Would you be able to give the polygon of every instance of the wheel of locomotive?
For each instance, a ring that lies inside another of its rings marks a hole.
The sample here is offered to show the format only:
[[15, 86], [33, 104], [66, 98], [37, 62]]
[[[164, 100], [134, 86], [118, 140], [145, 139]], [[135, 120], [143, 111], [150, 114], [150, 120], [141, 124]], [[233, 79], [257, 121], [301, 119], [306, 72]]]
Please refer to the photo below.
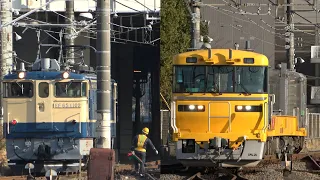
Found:
[[264, 153], [266, 155], [277, 155], [277, 153], [280, 153], [278, 152], [277, 151], [277, 147], [278, 147], [280, 151], [284, 148], [286, 143], [285, 144], [285, 139], [284, 139], [281, 137], [271, 137], [267, 138], [267, 143], [266, 141]]
[[293, 137], [293, 140], [295, 149], [294, 153], [296, 154], [300, 153], [303, 148], [304, 148], [305, 142], [305, 137]]
[[286, 137], [279, 137], [279, 149], [281, 150], [285, 149], [285, 147], [288, 141], [288, 138]]

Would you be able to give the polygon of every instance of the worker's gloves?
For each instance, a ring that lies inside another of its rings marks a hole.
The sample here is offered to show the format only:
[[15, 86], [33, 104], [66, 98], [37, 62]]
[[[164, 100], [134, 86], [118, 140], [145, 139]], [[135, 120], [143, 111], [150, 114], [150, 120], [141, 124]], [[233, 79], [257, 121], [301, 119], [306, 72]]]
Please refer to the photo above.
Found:
[[158, 155], [158, 151], [156, 149], [155, 151], [156, 155]]

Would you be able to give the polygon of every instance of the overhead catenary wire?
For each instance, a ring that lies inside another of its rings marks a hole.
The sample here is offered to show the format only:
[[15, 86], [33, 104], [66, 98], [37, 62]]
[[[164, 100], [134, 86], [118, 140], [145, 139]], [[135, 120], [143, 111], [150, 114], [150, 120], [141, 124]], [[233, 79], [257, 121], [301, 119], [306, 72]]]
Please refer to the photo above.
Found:
[[[130, 27], [117, 25], [120, 27], [128, 29], [128, 31], [123, 32], [119, 33], [119, 31], [115, 31], [119, 34], [116, 35], [123, 33], [126, 33], [130, 31], [145, 29], [149, 29], [149, 27]], [[113, 37], [113, 39], [119, 40], [127, 42], [137, 43], [144, 44], [151, 44], [149, 43], [143, 42], [126, 39], [118, 38]], [[49, 30], [46, 30], [39, 28], [32, 27], [26, 26], [30, 29], [43, 31], [47, 33], [53, 33], [58, 34], [61, 32]], [[77, 35], [77, 37], [83, 37], [92, 39], [96, 39], [97, 38], [83, 35]], [[61, 33], [64, 35], [69, 35], [66, 33]], [[118, 24], [111, 23], [109, 24], [116, 25]], [[95, 30], [94, 32], [89, 32], [95, 34], [96, 34]], [[157, 23], [153, 23], [155, 24], [159, 23], [158, 21]], [[116, 30], [112, 30], [110, 31], [114, 31]]]
[[[216, 9], [216, 11], [222, 13], [226, 15], [234, 18], [240, 21], [248, 23], [251, 23], [257, 26], [265, 31], [275, 35], [277, 37], [283, 39], [285, 39], [285, 34], [278, 33], [274, 31], [269, 31], [271, 30], [267, 29], [260, 25], [245, 14], [241, 14], [244, 16], [248, 19], [248, 21], [232, 15], [228, 14], [229, 13], [235, 14], [235, 12], [230, 10], [225, 9], [215, 6], [211, 4], [203, 4], [203, 3], [200, 5], [210, 7]], [[261, 18], [260, 19], [261, 23], [262, 22], [270, 28], [271, 28], [275, 30], [280, 30], [267, 23]], [[310, 35], [314, 35], [313, 34], [306, 32], [297, 28], [294, 29], [296, 30]], [[237, 10], [238, 10], [238, 8], [229, 4], [226, 4], [226, 6], [229, 6]], [[314, 43], [304, 42], [304, 44], [312, 45]], [[277, 19], [271, 14], [273, 13], [268, 14], [275, 19]], [[278, 45], [275, 46], [284, 47], [284, 46]], [[254, 14], [255, 16], [259, 16], [258, 14]], [[287, 23], [281, 22], [285, 24]], [[269, 43], [267, 44], [271, 44], [273, 43]], [[298, 41], [298, 38], [294, 38], [297, 39]], [[234, 26], [233, 28], [235, 28]], [[225, 12], [222, 12], [223, 11]], [[225, 13], [226, 12], [228, 13]], [[252, 16], [252, 13], [251, 14]]]
[[[284, 36], [284, 34], [273, 32], [275, 31], [271, 31], [263, 27], [249, 17], [245, 15], [247, 14], [241, 14], [246, 17], [249, 21], [244, 20], [240, 18], [233, 16], [234, 18], [244, 22], [252, 23], [256, 25], [262, 29], [268, 32], [276, 35], [276, 34], [280, 36]], [[209, 7], [214, 8], [218, 10], [222, 10], [229, 13], [235, 14], [235, 11], [233, 11], [225, 9], [208, 4], [202, 4]], [[270, 28], [276, 30], [281, 30], [274, 27], [263, 20], [261, 16], [260, 21], [262, 22]], [[286, 23], [278, 19], [271, 14], [273, 13], [270, 13], [269, 16], [270, 16], [278, 21], [279, 21], [285, 25], [287, 25]], [[314, 34], [306, 32], [297, 28], [294, 29], [297, 31], [302, 32], [310, 35], [314, 35]], [[236, 10], [241, 9], [239, 8], [234, 6], [226, 3], [226, 7], [227, 6], [231, 7]], [[255, 16], [259, 16], [259, 14], [255, 14]], [[225, 0], [223, 1], [226, 2]]]
[[[128, 29], [125, 31], [119, 31], [110, 29], [113, 34], [113, 36], [131, 32], [131, 31], [140, 30], [144, 31], [145, 30], [150, 30], [150, 26], [134, 27], [125, 26], [114, 23], [109, 23], [113, 26], [115, 26], [121, 28]], [[129, 15], [125, 15], [117, 16], [117, 18], [121, 18], [134, 17], [144, 14], [148, 13], [146, 12], [140, 11], [136, 9], [130, 7], [120, 2], [116, 1], [115, 2], [123, 6], [136, 12], [135, 14]], [[140, 41], [132, 40], [124, 38], [116, 37], [118, 38], [113, 37], [114, 40], [118, 40], [124, 42], [139, 43], [153, 45], [154, 42], [158, 40], [154, 40], [150, 39], [150, 43], [147, 42], [149, 41], [144, 40]], [[54, 24], [52, 24], [38, 20], [30, 18], [31, 17], [24, 17], [25, 19], [30, 21], [37, 22], [40, 24], [46, 24], [54, 26]], [[45, 30], [38, 28], [32, 28], [29, 26], [25, 26], [31, 29], [35, 29], [43, 31], [47, 33], [60, 33], [58, 32], [51, 31], [49, 30]], [[97, 29], [95, 28], [91, 28], [89, 29], [83, 30], [83, 32], [96, 34], [95, 30]], [[67, 19], [68, 18], [64, 15], [58, 12], [49, 10], [49, 12], [52, 12], [62, 17]], [[148, 8], [145, 4], [135, 0], [131, 0], [145, 7], [153, 12], [150, 8]], [[75, 30], [79, 29], [79, 22], [73, 21], [75, 26]], [[84, 37], [92, 39], [97, 39], [94, 37], [80, 35], [76, 36], [79, 37]], [[20, 16], [13, 20], [15, 21], [23, 19]], [[160, 22], [158, 22], [151, 24], [154, 25]], [[68, 35], [65, 33], [63, 33], [63, 35]], [[16, 22], [14, 25], [17, 26]], [[54, 1], [52, 0], [49, 2]], [[97, 24], [93, 25], [96, 26], [96, 25]], [[153, 22], [155, 21], [154, 19]]]
[[[282, 45], [277, 44], [267, 41], [263, 40], [257, 37], [251, 35], [250, 33], [246, 32], [243, 30], [235, 26], [235, 25], [230, 24], [227, 26], [229, 26], [245, 34], [248, 34], [253, 37], [261, 41], [271, 45], [275, 45], [281, 47], [285, 47]], [[214, 8], [219, 12], [224, 14], [228, 16], [232, 16], [230, 15], [229, 14], [222, 11], [219, 11], [221, 10], [217, 7], [212, 7]], [[248, 23], [252, 23], [251, 21], [247, 21], [237, 17], [234, 17], [234, 18]], [[262, 27], [264, 30], [266, 29]], [[208, 6], [211, 7], [213, 6]], [[267, 32], [269, 32], [268, 30]]]

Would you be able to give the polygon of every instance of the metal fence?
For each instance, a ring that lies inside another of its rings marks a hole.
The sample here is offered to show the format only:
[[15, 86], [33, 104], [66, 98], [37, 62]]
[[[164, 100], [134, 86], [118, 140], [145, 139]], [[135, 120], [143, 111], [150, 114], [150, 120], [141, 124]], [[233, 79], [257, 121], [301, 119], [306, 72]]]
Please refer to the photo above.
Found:
[[306, 121], [307, 126], [306, 126], [308, 134], [307, 133], [307, 138], [310, 139], [315, 139], [320, 138], [320, 113], [307, 113], [307, 123]]

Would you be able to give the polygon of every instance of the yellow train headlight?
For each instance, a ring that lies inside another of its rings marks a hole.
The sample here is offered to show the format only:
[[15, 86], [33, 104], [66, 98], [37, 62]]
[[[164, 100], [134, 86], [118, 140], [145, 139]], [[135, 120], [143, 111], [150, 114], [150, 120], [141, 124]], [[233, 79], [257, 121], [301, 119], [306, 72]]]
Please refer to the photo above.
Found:
[[250, 106], [245, 106], [245, 108], [248, 112], [249, 111], [253, 108]]
[[178, 111], [189, 112], [204, 112], [205, 110], [205, 106], [203, 105], [178, 105]]
[[243, 107], [244, 106], [236, 106], [236, 110], [241, 111], [242, 111]]
[[204, 108], [204, 106], [203, 105], [199, 105], [197, 106], [198, 110], [203, 110]]
[[236, 106], [235, 107], [235, 111], [238, 112], [262, 112], [262, 106], [260, 105], [261, 106], [257, 105], [259, 106], [245, 105], [238, 105]]
[[195, 105], [189, 105], [189, 109], [192, 110], [196, 109], [195, 108]]

